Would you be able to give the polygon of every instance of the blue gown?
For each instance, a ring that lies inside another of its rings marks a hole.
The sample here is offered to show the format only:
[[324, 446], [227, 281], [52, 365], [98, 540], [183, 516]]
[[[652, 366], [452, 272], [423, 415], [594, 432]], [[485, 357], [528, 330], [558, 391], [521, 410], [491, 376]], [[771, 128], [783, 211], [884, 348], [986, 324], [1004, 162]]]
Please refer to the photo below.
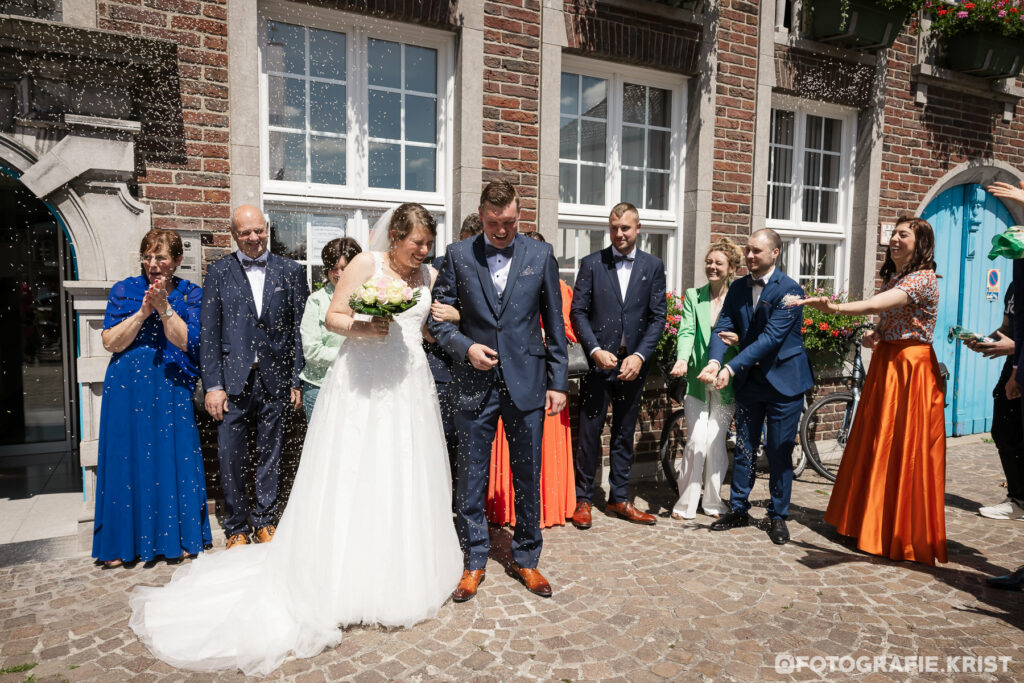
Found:
[[[175, 278], [175, 286], [168, 296], [169, 304], [188, 326], [188, 353], [177, 348], [166, 338], [160, 318], [155, 312], [145, 321], [133, 342], [124, 350], [112, 355], [105, 376], [100, 421], [93, 554], [97, 560], [149, 561], [158, 556], [178, 558], [186, 551], [196, 555], [212, 540], [206, 505], [205, 477], [192, 398], [197, 377], [202, 289], [186, 280]], [[113, 286], [106, 309], [104, 329], [111, 328], [140, 309], [148, 284], [145, 275], [124, 279]]]

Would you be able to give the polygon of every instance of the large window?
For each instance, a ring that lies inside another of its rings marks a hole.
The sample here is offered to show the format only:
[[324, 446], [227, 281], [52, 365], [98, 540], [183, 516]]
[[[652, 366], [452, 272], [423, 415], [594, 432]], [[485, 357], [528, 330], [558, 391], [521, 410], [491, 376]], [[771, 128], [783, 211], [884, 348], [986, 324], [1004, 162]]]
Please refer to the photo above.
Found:
[[784, 239], [781, 261], [782, 267], [806, 288], [836, 290], [845, 289], [845, 248], [851, 220], [852, 167], [855, 139], [855, 116], [851, 111], [826, 105], [776, 97], [773, 101], [769, 155], [767, 226], [777, 230]]
[[611, 207], [623, 200], [638, 206], [642, 225], [639, 246], [665, 260], [671, 283], [677, 279], [679, 267], [673, 256], [680, 224], [679, 215], [682, 170], [684, 157], [683, 140], [685, 93], [683, 79], [639, 69], [563, 55], [560, 100], [559, 195], [560, 233], [555, 245], [562, 278], [573, 281], [581, 257], [609, 244], [607, 218]]
[[366, 246], [373, 222], [386, 209], [406, 201], [420, 202], [436, 216], [442, 240], [450, 203], [450, 94], [452, 86], [451, 38], [442, 32], [328, 10], [268, 1], [260, 5], [261, 93], [261, 182], [264, 207], [272, 222], [272, 250], [305, 263], [314, 283], [319, 275], [320, 249], [331, 238], [348, 234]]

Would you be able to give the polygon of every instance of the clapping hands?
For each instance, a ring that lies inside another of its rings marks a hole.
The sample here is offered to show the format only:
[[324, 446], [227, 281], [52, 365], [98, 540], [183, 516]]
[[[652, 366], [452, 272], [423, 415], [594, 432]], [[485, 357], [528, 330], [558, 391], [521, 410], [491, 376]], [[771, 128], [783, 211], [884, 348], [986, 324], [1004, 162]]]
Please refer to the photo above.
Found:
[[157, 277], [147, 290], [145, 294], [141, 308], [142, 314], [146, 317], [152, 314], [154, 310], [161, 314], [165, 312], [168, 306], [167, 293], [164, 286], [165, 280], [161, 277]]

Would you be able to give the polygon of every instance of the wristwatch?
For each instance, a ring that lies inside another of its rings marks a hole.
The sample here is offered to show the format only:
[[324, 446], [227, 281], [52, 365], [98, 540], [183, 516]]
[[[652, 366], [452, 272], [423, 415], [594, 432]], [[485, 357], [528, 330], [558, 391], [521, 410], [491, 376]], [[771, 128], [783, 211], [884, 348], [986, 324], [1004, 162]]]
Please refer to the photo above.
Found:
[[159, 314], [162, 320], [167, 320], [174, 316], [174, 311], [172, 307], [168, 306], [164, 313]]

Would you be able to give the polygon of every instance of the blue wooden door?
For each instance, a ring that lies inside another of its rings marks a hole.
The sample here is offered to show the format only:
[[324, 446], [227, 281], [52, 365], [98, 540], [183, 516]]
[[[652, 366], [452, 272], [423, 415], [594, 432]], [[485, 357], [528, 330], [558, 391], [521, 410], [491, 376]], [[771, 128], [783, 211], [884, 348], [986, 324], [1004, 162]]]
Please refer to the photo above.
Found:
[[1012, 263], [1003, 257], [991, 262], [987, 257], [993, 236], [1013, 224], [1009, 213], [999, 200], [988, 194], [979, 184], [955, 186], [935, 198], [921, 215], [934, 227], [936, 240], [935, 257], [939, 279], [940, 299], [934, 346], [939, 361], [945, 364], [951, 375], [947, 389], [946, 432], [952, 436], [990, 431], [992, 419], [992, 390], [999, 376], [1004, 359], [991, 360], [969, 350], [956, 340], [948, 341], [948, 328], [958, 324], [978, 334], [988, 334], [1002, 325], [1003, 297], [1012, 277]]

